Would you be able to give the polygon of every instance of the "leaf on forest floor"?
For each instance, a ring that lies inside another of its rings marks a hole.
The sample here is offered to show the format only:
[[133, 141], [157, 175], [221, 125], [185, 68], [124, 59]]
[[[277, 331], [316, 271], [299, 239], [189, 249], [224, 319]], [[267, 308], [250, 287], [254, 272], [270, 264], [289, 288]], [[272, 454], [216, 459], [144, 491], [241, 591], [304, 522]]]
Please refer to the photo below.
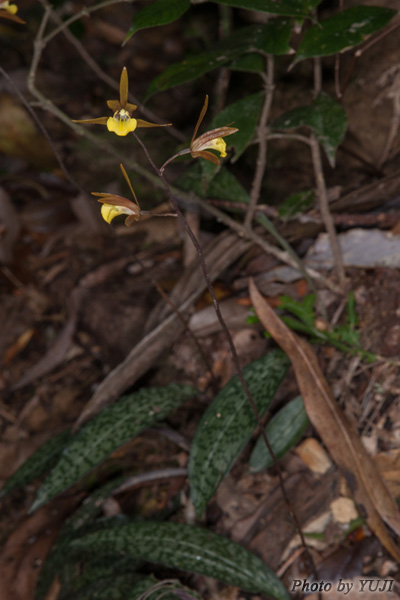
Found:
[[[238, 377], [234, 376], [218, 394], [205, 412], [198, 426], [191, 448], [188, 468], [192, 501], [198, 516], [202, 514], [207, 504], [249, 440], [258, 422]], [[285, 354], [278, 350], [274, 350], [260, 359], [249, 364], [243, 370], [243, 375], [251, 393], [255, 404], [261, 416], [266, 412], [287, 372], [289, 362]]]
[[370, 528], [396, 560], [400, 560], [400, 550], [390, 536], [383, 522], [384, 521], [398, 534], [400, 534], [400, 513], [396, 503], [389, 491], [372, 459], [365, 450], [358, 435], [353, 431], [344, 414], [336, 402], [325, 378], [320, 368], [314, 351], [307, 343], [292, 332], [274, 312], [259, 292], [251, 278], [250, 283], [250, 296], [259, 319], [275, 340], [287, 354], [291, 361], [308, 416], [336, 463], [342, 468], [349, 486], [360, 509]]
[[185, 571], [207, 575], [254, 593], [262, 593], [278, 600], [289, 600], [289, 594], [273, 571], [259, 558], [235, 542], [202, 528], [169, 522], [147, 522], [131, 523], [85, 535], [70, 544], [80, 551], [103, 554], [127, 555], [134, 559], [139, 559], [154, 563], [158, 563]]
[[58, 494], [70, 487], [112, 454], [117, 449], [135, 437], [144, 429], [163, 419], [197, 391], [189, 385], [171, 384], [165, 387], [155, 388], [145, 388], [122, 397], [117, 403], [105, 409], [73, 436], [61, 455], [60, 459], [38, 491], [36, 498], [30, 510], [32, 512]]

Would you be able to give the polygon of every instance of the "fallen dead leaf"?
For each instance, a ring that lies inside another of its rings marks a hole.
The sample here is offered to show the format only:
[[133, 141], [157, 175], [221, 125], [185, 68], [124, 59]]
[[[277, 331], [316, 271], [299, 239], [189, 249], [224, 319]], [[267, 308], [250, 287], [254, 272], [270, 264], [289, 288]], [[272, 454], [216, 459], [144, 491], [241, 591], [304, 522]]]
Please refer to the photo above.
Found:
[[400, 550], [390, 536], [383, 522], [384, 521], [400, 536], [400, 513], [396, 503], [389, 491], [375, 464], [364, 448], [357, 433], [353, 430], [335, 400], [327, 382], [319, 366], [315, 352], [309, 345], [290, 330], [269, 306], [257, 289], [252, 279], [250, 279], [250, 293], [256, 313], [263, 325], [290, 358], [307, 413], [313, 426], [317, 431], [333, 459], [342, 469], [356, 501], [370, 528], [393, 557], [400, 562]]

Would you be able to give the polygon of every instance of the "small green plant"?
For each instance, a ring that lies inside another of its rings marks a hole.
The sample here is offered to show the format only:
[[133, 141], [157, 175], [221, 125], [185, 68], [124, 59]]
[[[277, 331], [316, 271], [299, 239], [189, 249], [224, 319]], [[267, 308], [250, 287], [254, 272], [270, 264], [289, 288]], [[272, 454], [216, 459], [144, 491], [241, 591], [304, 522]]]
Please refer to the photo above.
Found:
[[[350, 291], [346, 305], [346, 322], [330, 329], [327, 325], [323, 327], [318, 326], [315, 311], [316, 296], [313, 294], [308, 295], [301, 301], [297, 301], [287, 295], [281, 297], [279, 306], [281, 310], [292, 314], [282, 314], [282, 320], [293, 330], [307, 335], [312, 343], [320, 343], [333, 346], [338, 349], [347, 354], [353, 355], [358, 354], [361, 358], [372, 362], [376, 359], [376, 355], [363, 349], [360, 340], [360, 333], [357, 328], [358, 320], [356, 311], [354, 294]], [[258, 322], [257, 317], [251, 317], [249, 322]]]

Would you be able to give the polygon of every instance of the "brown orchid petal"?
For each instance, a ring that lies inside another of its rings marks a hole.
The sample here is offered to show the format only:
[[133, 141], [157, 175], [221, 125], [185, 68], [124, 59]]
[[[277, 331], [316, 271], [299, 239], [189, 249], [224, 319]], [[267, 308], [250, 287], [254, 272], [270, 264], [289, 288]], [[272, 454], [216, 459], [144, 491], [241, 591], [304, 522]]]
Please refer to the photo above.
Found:
[[205, 159], [217, 165], [220, 165], [220, 161], [219, 158], [210, 152], [203, 150], [199, 151], [191, 152], [191, 156], [194, 158], [200, 157]]
[[73, 120], [71, 121], [75, 123], [92, 124], [97, 124], [106, 125], [108, 120], [108, 117], [100, 117], [98, 118], [82, 120]]
[[191, 143], [191, 148], [196, 151], [209, 144], [213, 140], [220, 137], [225, 137], [232, 134], [237, 132], [239, 129], [235, 128], [224, 126], [226, 127], [220, 127], [209, 131], [203, 134], [196, 139]]
[[116, 195], [100, 196], [100, 194], [96, 193], [92, 193], [92, 195], [97, 196], [97, 201], [104, 204], [108, 204], [112, 206], [121, 206], [129, 209], [133, 212], [137, 213], [139, 207], [131, 201], [123, 197]]
[[121, 110], [122, 108], [121, 104], [119, 100], [108, 100], [107, 103], [108, 108], [114, 112]]
[[128, 102], [127, 102], [125, 106], [125, 108], [130, 114], [136, 110], [137, 108], [137, 106]]
[[205, 115], [208, 107], [208, 95], [206, 95], [204, 104], [197, 122], [194, 131], [192, 138], [191, 143], [192, 144], [195, 137]]
[[15, 15], [4, 10], [0, 10], [0, 18], [3, 18], [8, 19], [21, 24], [26, 24], [26, 22], [16, 15]]
[[120, 101], [121, 107], [125, 108], [128, 100], [128, 78], [127, 71], [126, 67], [124, 67], [121, 74], [120, 83]]
[[136, 204], [139, 208], [140, 209], [139, 203], [138, 201], [132, 185], [128, 175], [123, 165], [124, 164], [120, 164], [120, 168], [125, 179], [129, 187]]
[[92, 193], [90, 194], [96, 196], [100, 197], [105, 198], [111, 195], [109, 194], [111, 193]]
[[161, 127], [170, 126], [173, 124], [157, 124], [149, 122], [139, 119], [137, 119], [137, 127], [148, 127], [146, 128], [153, 127]]
[[129, 227], [140, 219], [140, 213], [138, 216], [134, 215], [129, 215], [125, 220], [125, 224], [128, 228]]

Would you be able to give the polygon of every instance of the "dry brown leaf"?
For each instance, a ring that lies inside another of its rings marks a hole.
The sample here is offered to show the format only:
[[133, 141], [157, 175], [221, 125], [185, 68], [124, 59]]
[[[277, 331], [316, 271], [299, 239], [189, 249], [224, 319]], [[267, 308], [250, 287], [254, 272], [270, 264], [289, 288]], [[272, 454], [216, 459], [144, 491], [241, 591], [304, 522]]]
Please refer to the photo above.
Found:
[[364, 448], [357, 433], [353, 430], [335, 400], [319, 365], [315, 352], [309, 345], [290, 330], [269, 306], [257, 289], [252, 279], [250, 279], [250, 295], [258, 317], [263, 325], [286, 353], [291, 360], [299, 388], [310, 420], [317, 431], [333, 459], [343, 470], [350, 488], [359, 507], [369, 526], [387, 550], [399, 561], [400, 551], [390, 536], [382, 520], [386, 522], [396, 533], [400, 535], [400, 513], [395, 501], [391, 495], [375, 464]]

